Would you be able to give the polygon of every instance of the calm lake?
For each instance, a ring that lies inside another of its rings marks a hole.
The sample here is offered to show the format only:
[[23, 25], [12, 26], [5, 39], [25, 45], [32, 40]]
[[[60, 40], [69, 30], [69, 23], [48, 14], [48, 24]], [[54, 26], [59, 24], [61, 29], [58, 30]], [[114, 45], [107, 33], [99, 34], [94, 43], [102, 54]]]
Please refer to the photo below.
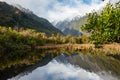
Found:
[[[120, 80], [120, 60], [114, 58], [110, 56], [101, 55], [83, 54], [80, 52], [76, 52], [78, 53], [73, 53], [73, 54], [68, 56], [68, 55], [62, 53], [61, 55], [56, 57], [48, 62], [49, 63], [44, 64], [44, 59], [43, 62], [38, 63], [33, 66], [30, 67], [23, 72], [7, 80]], [[45, 65], [42, 65], [43, 64]]]

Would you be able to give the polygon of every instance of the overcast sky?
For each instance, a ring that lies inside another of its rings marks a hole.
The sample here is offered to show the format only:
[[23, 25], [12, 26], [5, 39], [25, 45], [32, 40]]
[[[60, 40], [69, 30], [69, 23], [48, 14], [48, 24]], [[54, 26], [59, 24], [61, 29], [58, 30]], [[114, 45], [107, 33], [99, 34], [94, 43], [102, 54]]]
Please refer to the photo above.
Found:
[[25, 8], [29, 9], [35, 13], [35, 14], [39, 16], [47, 19], [52, 22], [52, 21], [56, 21], [57, 19], [57, 21], [66, 19], [67, 18], [72, 18], [79, 15], [80, 16], [82, 16], [86, 14], [87, 13], [91, 12], [91, 10], [98, 10], [105, 6], [107, 2], [108, 3], [110, 1], [113, 3], [113, 2], [120, 1], [118, 0], [105, 0], [104, 2], [101, 0], [0, 0], [0, 1], [4, 1], [11, 4], [18, 4]]

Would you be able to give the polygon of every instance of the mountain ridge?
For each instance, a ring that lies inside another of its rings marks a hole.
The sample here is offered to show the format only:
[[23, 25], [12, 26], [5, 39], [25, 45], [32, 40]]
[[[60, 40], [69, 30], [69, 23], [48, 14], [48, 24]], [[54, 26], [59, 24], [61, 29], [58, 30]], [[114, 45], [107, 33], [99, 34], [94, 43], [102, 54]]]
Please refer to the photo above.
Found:
[[[53, 23], [55, 27], [62, 31], [63, 33], [63, 34], [67, 35], [70, 34], [74, 36], [81, 36], [82, 34], [81, 30], [80, 32], [80, 27], [85, 24], [87, 23], [87, 17], [86, 16], [80, 17], [82, 16], [77, 16], [71, 19], [72, 20], [67, 19], [63, 21], [55, 22]], [[75, 33], [75, 31], [76, 31], [76, 32]], [[73, 32], [74, 32], [74, 33], [73, 34]]]
[[0, 2], [0, 25], [3, 26], [14, 27], [16, 26], [20, 28], [21, 27], [22, 27], [26, 29], [27, 28], [34, 29], [40, 32], [44, 32], [49, 35], [59, 33], [63, 34], [62, 33], [62, 32], [56, 28], [47, 20], [43, 18], [39, 17], [31, 12], [32, 13], [27, 13], [23, 11], [22, 11], [16, 7], [12, 5], [10, 5], [5, 2]]

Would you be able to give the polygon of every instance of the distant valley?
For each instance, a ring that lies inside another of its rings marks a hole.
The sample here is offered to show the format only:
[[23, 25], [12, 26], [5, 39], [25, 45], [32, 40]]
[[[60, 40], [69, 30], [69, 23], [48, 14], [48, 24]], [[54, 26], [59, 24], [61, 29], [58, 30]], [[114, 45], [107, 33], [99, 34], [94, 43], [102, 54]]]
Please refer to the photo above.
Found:
[[74, 36], [81, 36], [82, 34], [81, 30], [80, 32], [80, 27], [85, 24], [87, 23], [87, 19], [86, 16], [80, 17], [81, 16], [77, 16], [75, 17], [71, 20], [67, 19], [63, 21], [60, 21], [56, 23], [53, 22], [54, 26], [63, 32], [63, 34], [67, 35], [70, 34]]

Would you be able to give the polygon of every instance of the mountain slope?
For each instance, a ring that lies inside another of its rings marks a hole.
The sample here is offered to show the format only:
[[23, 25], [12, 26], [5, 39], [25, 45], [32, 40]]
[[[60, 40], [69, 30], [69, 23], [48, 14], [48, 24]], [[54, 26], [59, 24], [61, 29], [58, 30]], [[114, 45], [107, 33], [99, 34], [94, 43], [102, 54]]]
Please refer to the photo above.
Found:
[[80, 27], [85, 24], [86, 24], [87, 21], [86, 16], [82, 16], [84, 17], [75, 17], [73, 20], [69, 21], [71, 20], [67, 20], [61, 21], [55, 24], [56, 28], [57, 28], [62, 31], [65, 35], [70, 34], [74, 36], [78, 36], [83, 34], [80, 32]]
[[60, 33], [62, 32], [56, 28], [47, 20], [43, 18], [41, 18], [32, 13], [33, 12], [28, 13], [24, 11], [22, 11], [19, 9], [11, 5], [8, 5], [8, 4], [4, 2], [0, 2], [0, 25], [3, 26], [15, 27], [15, 26], [19, 27], [28, 28], [34, 29], [41, 32], [44, 32], [50, 35], [51, 34], [55, 34], [59, 32]]

